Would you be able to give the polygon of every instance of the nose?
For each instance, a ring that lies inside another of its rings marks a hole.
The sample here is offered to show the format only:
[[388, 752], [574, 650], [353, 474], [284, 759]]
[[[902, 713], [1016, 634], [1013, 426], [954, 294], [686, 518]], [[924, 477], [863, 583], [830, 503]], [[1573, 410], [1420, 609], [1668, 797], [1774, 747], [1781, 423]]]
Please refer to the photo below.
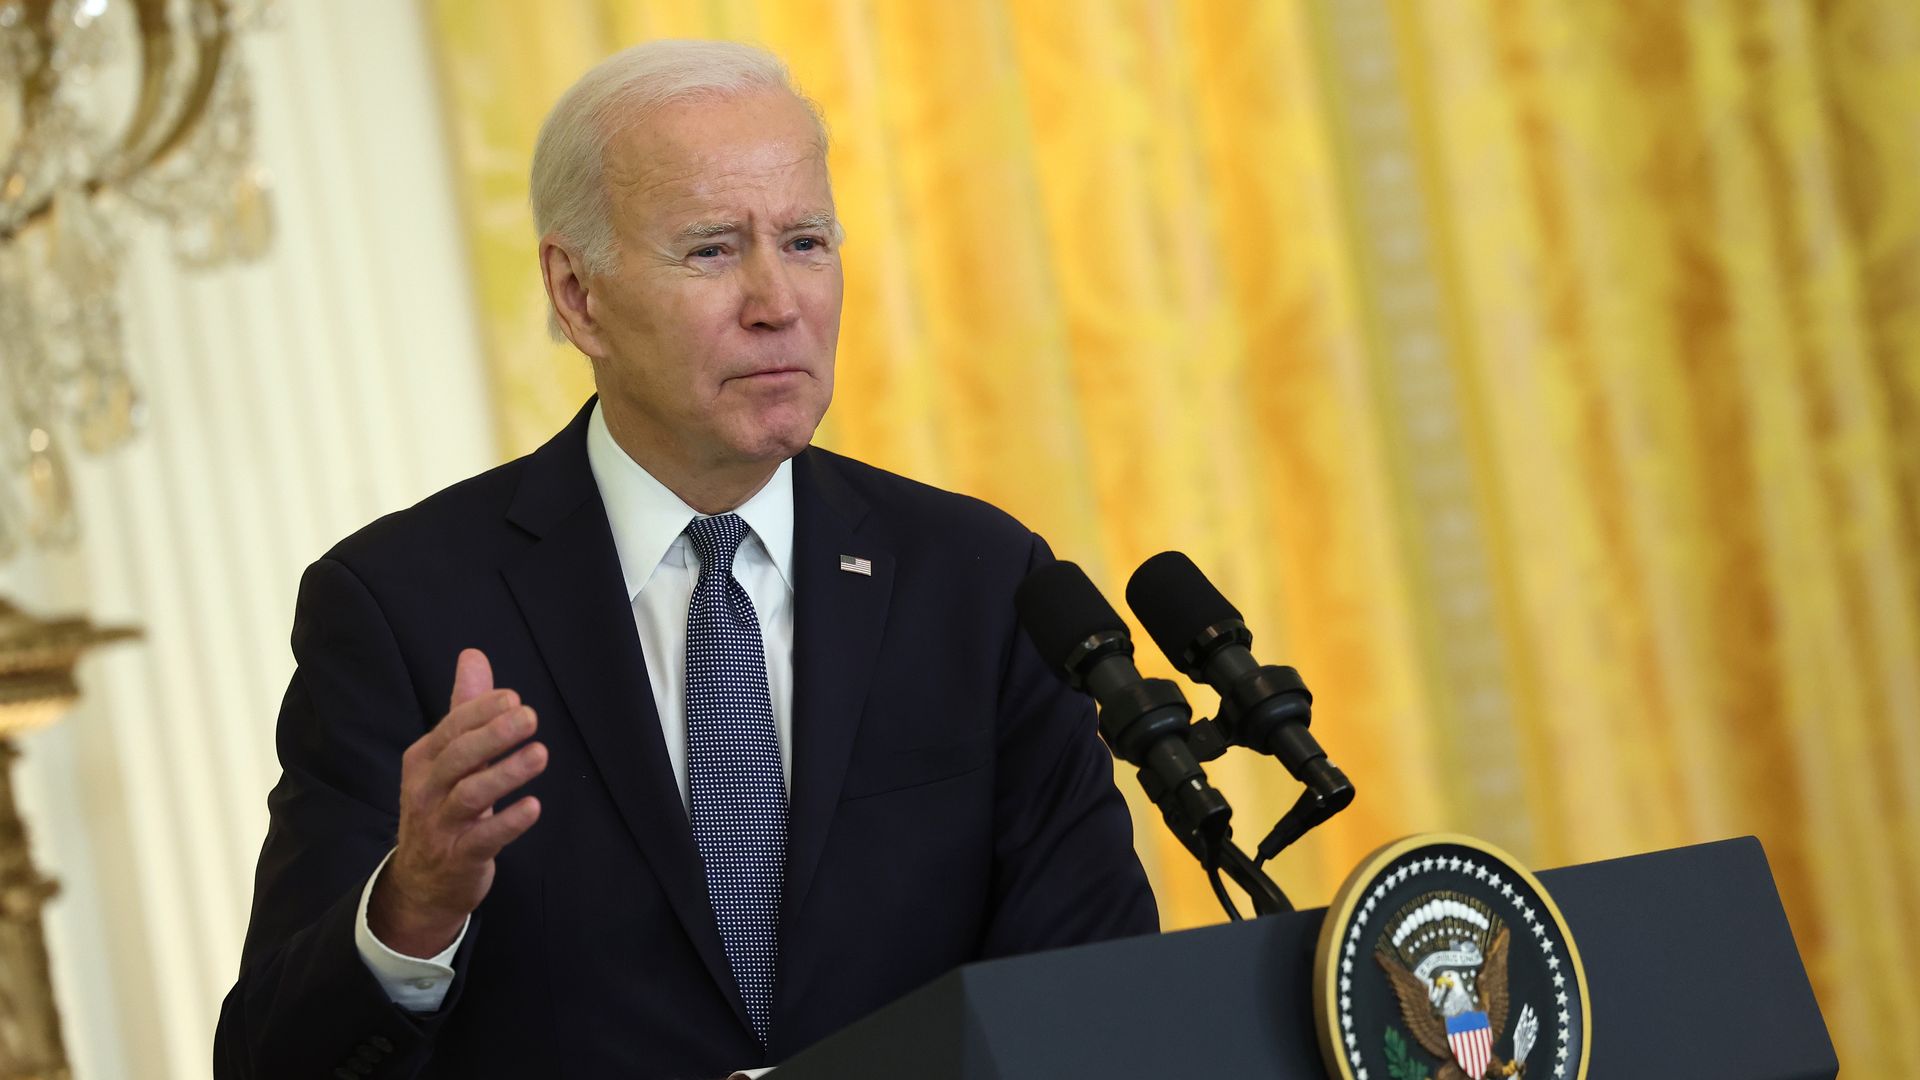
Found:
[[790, 277], [791, 270], [785, 263], [777, 246], [757, 245], [743, 267], [744, 286], [740, 316], [741, 325], [750, 330], [778, 330], [793, 325], [800, 317], [798, 297]]

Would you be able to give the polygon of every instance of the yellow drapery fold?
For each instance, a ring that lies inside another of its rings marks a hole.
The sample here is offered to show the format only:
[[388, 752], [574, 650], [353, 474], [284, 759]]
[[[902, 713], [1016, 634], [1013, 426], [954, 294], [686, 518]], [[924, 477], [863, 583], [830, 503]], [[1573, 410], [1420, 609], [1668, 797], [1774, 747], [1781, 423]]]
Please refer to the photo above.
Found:
[[[517, 453], [545, 438], [591, 389], [584, 362], [547, 341], [524, 179], [538, 120], [563, 87], [609, 51], [650, 37], [701, 36], [760, 41], [781, 55], [830, 120], [848, 285], [838, 396], [819, 441], [868, 461], [997, 502], [1035, 527], [1117, 598], [1132, 567], [1159, 549], [1187, 550], [1247, 614], [1261, 658], [1297, 665], [1316, 694], [1316, 732], [1362, 791], [1354, 808], [1282, 858], [1278, 876], [1300, 903], [1320, 903], [1366, 849], [1405, 832], [1452, 828], [1489, 837], [1541, 867], [1754, 832], [1762, 838], [1849, 1073], [1920, 1076], [1920, 1046], [1901, 1036], [1915, 1012], [1920, 868], [1920, 15], [1904, 0], [1411, 3], [1379, 0], [884, 3], [879, 0], [430, 0], [503, 444]], [[1192, 863], [1136, 799], [1137, 835], [1170, 927], [1217, 920], [1218, 910]], [[1252, 839], [1292, 800], [1283, 771], [1236, 752], [1211, 769]]]

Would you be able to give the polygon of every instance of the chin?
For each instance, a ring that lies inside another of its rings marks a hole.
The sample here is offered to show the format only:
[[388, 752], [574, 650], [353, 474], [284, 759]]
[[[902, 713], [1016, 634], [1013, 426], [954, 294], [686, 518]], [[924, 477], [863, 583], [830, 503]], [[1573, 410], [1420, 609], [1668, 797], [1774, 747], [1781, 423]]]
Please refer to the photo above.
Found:
[[733, 441], [733, 449], [742, 460], [775, 463], [794, 456], [807, 447], [817, 426], [817, 421], [810, 425], [785, 425], [773, 428], [763, 428]]
[[749, 429], [740, 432], [740, 437], [734, 440], [734, 447], [744, 458], [759, 461], [776, 462], [792, 457], [808, 446], [824, 414], [824, 406], [818, 409], [791, 407], [781, 408], [755, 418]]

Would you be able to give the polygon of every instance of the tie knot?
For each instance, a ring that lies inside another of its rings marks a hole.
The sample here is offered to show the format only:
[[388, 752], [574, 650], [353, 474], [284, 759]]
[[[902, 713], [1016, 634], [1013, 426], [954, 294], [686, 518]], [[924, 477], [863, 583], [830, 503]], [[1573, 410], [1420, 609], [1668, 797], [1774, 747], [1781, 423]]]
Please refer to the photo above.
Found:
[[748, 530], [747, 524], [738, 514], [728, 514], [693, 519], [685, 529], [701, 560], [701, 571], [703, 578], [709, 571], [731, 577], [734, 557]]

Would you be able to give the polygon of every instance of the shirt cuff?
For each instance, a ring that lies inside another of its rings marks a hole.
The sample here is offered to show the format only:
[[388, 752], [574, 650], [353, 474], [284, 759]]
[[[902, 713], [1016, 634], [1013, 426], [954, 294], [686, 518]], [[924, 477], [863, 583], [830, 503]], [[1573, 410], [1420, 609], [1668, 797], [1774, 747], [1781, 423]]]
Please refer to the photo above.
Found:
[[456, 974], [450, 962], [470, 925], [470, 916], [451, 945], [431, 959], [421, 959], [396, 952], [375, 937], [368, 922], [368, 908], [374, 885], [392, 855], [391, 850], [368, 879], [360, 898], [355, 927], [355, 941], [360, 957], [392, 1002], [411, 1012], [421, 1013], [437, 1011], [441, 1006]]
[[774, 1072], [774, 1066], [754, 1069], [737, 1071], [731, 1074], [728, 1080], [757, 1080]]

